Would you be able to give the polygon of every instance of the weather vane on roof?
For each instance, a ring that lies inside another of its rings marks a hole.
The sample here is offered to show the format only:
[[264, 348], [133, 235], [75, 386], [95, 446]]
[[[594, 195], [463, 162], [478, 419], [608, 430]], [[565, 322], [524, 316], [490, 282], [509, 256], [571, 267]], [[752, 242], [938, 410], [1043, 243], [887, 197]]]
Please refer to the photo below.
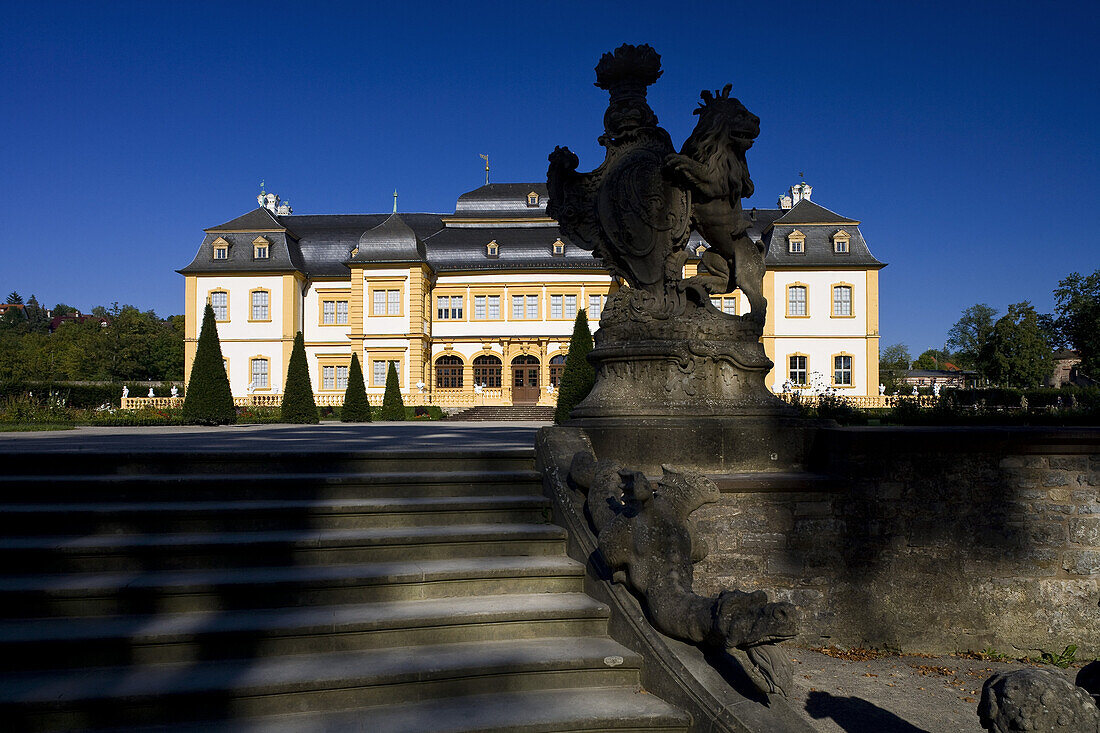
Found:
[[263, 178], [260, 185], [261, 187], [261, 194], [265, 194], [265, 181]]
[[489, 163], [489, 156], [486, 154], [479, 154], [479, 157], [485, 161], [485, 184], [488, 185], [489, 183], [489, 174], [490, 170]]
[[805, 175], [803, 171], [799, 171], [799, 178], [804, 181]]

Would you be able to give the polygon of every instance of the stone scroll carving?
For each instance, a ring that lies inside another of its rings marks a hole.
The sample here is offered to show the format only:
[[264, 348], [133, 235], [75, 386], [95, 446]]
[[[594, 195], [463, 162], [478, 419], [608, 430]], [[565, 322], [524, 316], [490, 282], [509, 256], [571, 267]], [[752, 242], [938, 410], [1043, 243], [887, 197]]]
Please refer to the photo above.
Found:
[[700, 596], [692, 591], [693, 565], [704, 558], [708, 549], [688, 515], [703, 504], [718, 500], [717, 487], [702, 474], [663, 466], [663, 476], [651, 483], [645, 475], [609, 460], [597, 461], [594, 455], [583, 450], [573, 456], [569, 477], [586, 496], [585, 506], [598, 541], [598, 548], [615, 581], [624, 583], [641, 601], [655, 627], [667, 635], [705, 647], [727, 651], [761, 693], [786, 695], [791, 682], [791, 668], [785, 654], [774, 645], [797, 634], [797, 610], [791, 603], [771, 603], [764, 592], [724, 591], [713, 597]]
[[[577, 418], [639, 415], [664, 416], [703, 415], [773, 415], [793, 412], [765, 388], [764, 380], [772, 365], [761, 343], [767, 305], [763, 294], [764, 246], [750, 238], [740, 199], [754, 192], [745, 155], [759, 133], [759, 119], [729, 94], [731, 87], [701, 93], [697, 126], [678, 153], [647, 101], [647, 88], [661, 77], [660, 55], [648, 45], [625, 45], [603, 56], [596, 67], [596, 85], [610, 93], [600, 143], [606, 149], [604, 162], [592, 172], [578, 172], [579, 158], [566, 147], [557, 147], [548, 158], [548, 211], [572, 242], [595, 253], [611, 273], [629, 284], [610, 297], [603, 312], [590, 359], [597, 367], [597, 387], [572, 415]], [[730, 293], [737, 288], [746, 296], [752, 310], [740, 316], [725, 314], [711, 303], [710, 294]], [[688, 249], [693, 230], [705, 240], [695, 274], [684, 279], [684, 266], [695, 253]]]
[[1097, 733], [1100, 729], [1100, 710], [1097, 705], [1100, 694], [1100, 663], [1093, 662], [1078, 673], [1076, 686], [1062, 675], [1047, 669], [1031, 668], [993, 675], [984, 684], [978, 712], [982, 726], [993, 733], [1013, 733], [1017, 731], [1057, 731], [1067, 733]]

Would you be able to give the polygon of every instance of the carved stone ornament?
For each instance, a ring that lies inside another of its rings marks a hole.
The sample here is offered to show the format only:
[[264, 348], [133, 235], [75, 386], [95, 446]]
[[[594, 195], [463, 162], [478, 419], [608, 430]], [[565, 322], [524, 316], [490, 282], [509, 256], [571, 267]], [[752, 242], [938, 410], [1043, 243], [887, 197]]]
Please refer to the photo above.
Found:
[[688, 517], [696, 508], [719, 499], [717, 487], [701, 473], [663, 466], [663, 476], [653, 484], [640, 472], [626, 469], [610, 459], [597, 461], [594, 455], [583, 450], [574, 454], [569, 477], [586, 496], [585, 508], [598, 539], [598, 549], [614, 581], [624, 583], [641, 601], [653, 625], [666, 635], [705, 647], [713, 647], [728, 653], [762, 694], [788, 694], [792, 672], [786, 655], [774, 645], [797, 634], [797, 609], [791, 603], [770, 603], [762, 590], [750, 593], [729, 589], [711, 598], [693, 593], [693, 566], [707, 555], [707, 546]]
[[1097, 733], [1100, 729], [1100, 713], [1095, 696], [1100, 690], [1086, 688], [1081, 682], [1095, 683], [1096, 669], [1087, 675], [1088, 666], [1078, 675], [1077, 687], [1062, 675], [1047, 669], [1031, 668], [993, 675], [984, 683], [978, 713], [983, 728], [994, 733], [1014, 733], [1018, 731], [1052, 731], [1068, 733]]
[[[753, 193], [745, 155], [759, 133], [759, 119], [729, 94], [730, 85], [718, 92], [702, 91], [698, 125], [678, 153], [646, 101], [646, 89], [661, 76], [660, 57], [649, 45], [625, 45], [603, 56], [596, 68], [597, 85], [611, 95], [599, 141], [606, 148], [605, 161], [591, 173], [578, 173], [579, 158], [567, 148], [557, 147], [549, 157], [547, 210], [574, 244], [594, 252], [609, 270], [628, 284], [608, 299], [590, 359], [597, 367], [597, 387], [572, 415], [579, 418], [637, 414], [658, 415], [774, 415], [794, 412], [768, 390], [763, 382], [772, 365], [760, 343], [768, 305], [763, 295], [764, 247], [750, 238], [740, 199]], [[711, 304], [710, 295], [731, 292], [739, 288], [752, 308], [741, 316], [727, 315]], [[707, 241], [696, 275], [685, 279], [682, 272], [690, 254], [688, 240], [693, 230]]]

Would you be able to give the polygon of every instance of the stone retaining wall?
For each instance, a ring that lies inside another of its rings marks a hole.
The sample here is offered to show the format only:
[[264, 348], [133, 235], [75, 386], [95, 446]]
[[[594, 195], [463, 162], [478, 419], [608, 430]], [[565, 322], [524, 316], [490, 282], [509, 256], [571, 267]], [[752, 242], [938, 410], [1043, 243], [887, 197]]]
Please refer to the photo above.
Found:
[[703, 507], [693, 515], [710, 543], [711, 554], [697, 566], [696, 591], [712, 594], [722, 587], [764, 588], [799, 605], [805, 613], [803, 643], [875, 646], [934, 652], [992, 649], [1008, 653], [1060, 652], [1068, 643], [1079, 645], [1078, 658], [1100, 656], [1100, 430], [847, 428], [822, 431], [816, 444], [817, 465], [835, 481], [820, 486], [774, 482], [755, 489], [724, 492], [720, 503]]

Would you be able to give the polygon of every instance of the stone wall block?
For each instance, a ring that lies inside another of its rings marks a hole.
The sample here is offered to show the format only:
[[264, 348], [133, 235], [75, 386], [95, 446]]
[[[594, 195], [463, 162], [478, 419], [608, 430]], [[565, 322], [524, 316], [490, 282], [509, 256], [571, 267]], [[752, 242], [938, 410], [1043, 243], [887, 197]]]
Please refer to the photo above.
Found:
[[[1089, 486], [1100, 486], [1100, 471], [1093, 470], [1084, 476], [1085, 480]], [[1093, 467], [1095, 470], [1096, 466], [1094, 463]]]
[[751, 533], [747, 532], [741, 534], [740, 541], [741, 548], [756, 548], [781, 549], [787, 547], [787, 538], [785, 534], [779, 533]]
[[1089, 462], [1087, 458], [1083, 456], [1049, 456], [1048, 461], [1049, 467], [1052, 469], [1076, 472], [1084, 472], [1088, 470], [1089, 466]]
[[1046, 471], [1042, 473], [1042, 486], [1047, 487], [1061, 487], [1070, 485], [1070, 478], [1067, 472], [1063, 471], [1055, 471]]
[[769, 574], [784, 576], [793, 576], [798, 577], [803, 574], [803, 564], [800, 560], [785, 553], [780, 553], [768, 556], [766, 564], [766, 569]]
[[1018, 468], [1022, 468], [1026, 466], [1027, 462], [1024, 456], [1014, 455], [1012, 456], [1007, 456], [1001, 459], [998, 464], [1000, 468], [1005, 469]]
[[1063, 559], [1063, 569], [1071, 573], [1082, 575], [1091, 575], [1100, 573], [1100, 551], [1095, 551], [1089, 550], [1081, 551], [1073, 550], [1065, 553]]
[[1070, 521], [1070, 541], [1075, 544], [1093, 547], [1100, 547], [1100, 518], [1089, 518], [1085, 519], [1074, 519]]
[[1048, 466], [1047, 458], [1043, 456], [1025, 456], [1025, 468], [1034, 468], [1038, 469], [1047, 468]]

